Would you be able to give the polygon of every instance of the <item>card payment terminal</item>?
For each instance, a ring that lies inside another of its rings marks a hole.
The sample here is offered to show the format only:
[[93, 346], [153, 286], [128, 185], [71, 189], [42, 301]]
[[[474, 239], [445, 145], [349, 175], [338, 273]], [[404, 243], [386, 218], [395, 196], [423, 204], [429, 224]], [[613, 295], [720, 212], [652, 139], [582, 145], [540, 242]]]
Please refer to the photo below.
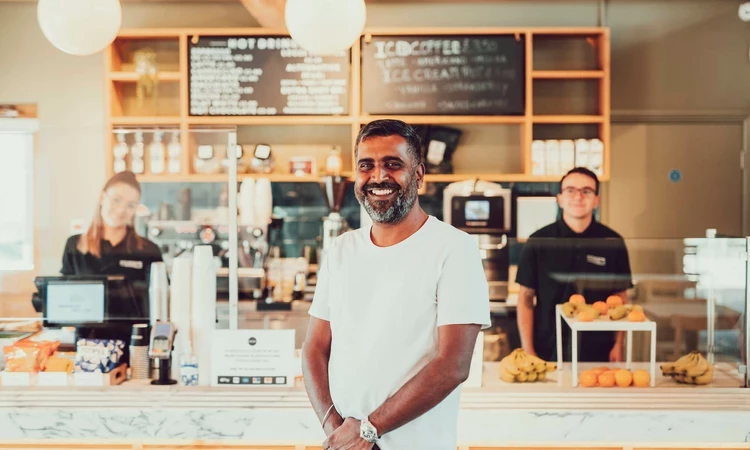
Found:
[[158, 368], [158, 378], [150, 383], [153, 385], [167, 385], [176, 384], [176, 380], [170, 379], [170, 368], [171, 358], [176, 332], [176, 326], [170, 322], [156, 322], [151, 331], [149, 351], [149, 356], [152, 360], [152, 364]]

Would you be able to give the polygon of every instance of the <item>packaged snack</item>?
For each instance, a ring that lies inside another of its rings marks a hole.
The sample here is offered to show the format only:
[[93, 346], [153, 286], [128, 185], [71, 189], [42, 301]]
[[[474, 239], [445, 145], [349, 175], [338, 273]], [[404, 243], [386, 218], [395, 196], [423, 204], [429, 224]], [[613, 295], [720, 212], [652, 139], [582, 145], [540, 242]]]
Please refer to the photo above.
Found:
[[6, 346], [3, 349], [5, 360], [5, 371], [10, 372], [38, 372], [40, 368], [39, 365], [39, 359], [40, 349], [32, 346], [20, 346], [16, 345]]
[[44, 371], [49, 357], [60, 347], [60, 341], [34, 341], [27, 339], [19, 341], [15, 344], [16, 347], [27, 348], [35, 348], [39, 350], [37, 354], [39, 370]]
[[125, 343], [121, 340], [91, 339], [79, 339], [77, 342], [76, 361], [75, 363], [76, 371], [85, 372], [94, 372], [107, 373], [119, 366], [122, 361], [124, 353]]
[[74, 371], [76, 354], [74, 353], [69, 353], [57, 352], [47, 360], [45, 372], [64, 372], [71, 373]]

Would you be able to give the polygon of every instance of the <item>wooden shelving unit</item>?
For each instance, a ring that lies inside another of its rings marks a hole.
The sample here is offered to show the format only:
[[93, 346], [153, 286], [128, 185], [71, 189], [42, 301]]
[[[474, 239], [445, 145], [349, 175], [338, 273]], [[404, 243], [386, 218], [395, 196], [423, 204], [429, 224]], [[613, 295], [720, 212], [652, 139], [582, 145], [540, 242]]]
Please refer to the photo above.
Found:
[[188, 125], [204, 125], [208, 126], [215, 125], [230, 125], [234, 126], [253, 125], [351, 125], [354, 119], [350, 116], [252, 116], [246, 117], [188, 117], [186, 120]]
[[[139, 78], [138, 74], [134, 72], [109, 72], [109, 80], [117, 82], [137, 82]], [[157, 80], [160, 82], [180, 82], [182, 77], [181, 72], [159, 72], [157, 75]]]
[[604, 70], [537, 70], [532, 72], [532, 78], [535, 79], [600, 79], [604, 77]]
[[[139, 182], [160, 182], [201, 183], [226, 183], [228, 180], [228, 174], [223, 173], [219, 174], [189, 174], [185, 175], [179, 174], [173, 174], [157, 175], [143, 174], [138, 176]], [[261, 174], [238, 174], [238, 181], [240, 182], [245, 179], [267, 178], [272, 182], [319, 182], [321, 178], [313, 176], [298, 176], [291, 174], [286, 174], [272, 173], [267, 175]], [[351, 172], [344, 172], [342, 176], [352, 178]]]
[[[530, 177], [524, 174], [498, 174], [488, 173], [484, 174], [466, 173], [456, 174], [425, 174], [425, 181], [436, 183], [448, 183], [475, 178], [496, 182], [555, 182], [559, 180], [558, 176]], [[186, 175], [178, 174], [153, 175], [144, 174], [138, 176], [139, 181], [144, 182], [221, 183], [227, 182], [228, 174], [190, 174]], [[318, 182], [321, 178], [312, 176], [298, 176], [291, 174], [283, 174], [273, 173], [268, 175], [256, 174], [237, 174], [240, 182], [246, 178], [267, 178], [272, 182]], [[353, 180], [354, 175], [350, 172], [345, 172], [341, 175]]]
[[376, 116], [362, 115], [358, 118], [360, 124], [365, 124], [373, 120], [386, 119], [398, 119], [415, 125], [428, 124], [449, 124], [453, 125], [468, 124], [523, 124], [525, 121], [525, 116], [381, 116], [383, 115]]
[[[531, 145], [540, 126], [575, 130], [583, 126], [596, 129], [596, 136], [604, 143], [604, 172], [600, 179], [607, 182], [610, 172], [610, 37], [608, 28], [412, 28], [366, 29], [362, 36], [489, 35], [513, 35], [525, 39], [525, 114], [515, 116], [487, 115], [411, 115], [393, 116], [371, 115], [362, 110], [361, 59], [362, 44], [359, 40], [351, 49], [352, 59], [349, 84], [349, 114], [338, 116], [237, 116], [220, 117], [191, 116], [189, 110], [188, 43], [193, 36], [286, 36], [285, 31], [258, 28], [194, 29], [144, 29], [122, 30], [115, 42], [105, 51], [106, 128], [111, 144], [106, 150], [106, 172], [111, 175], [113, 168], [112, 146], [116, 143], [115, 131], [122, 128], [134, 128], [179, 130], [183, 154], [180, 174], [144, 174], [139, 177], [144, 182], [224, 182], [226, 174], [204, 175], [193, 172], [192, 159], [200, 140], [195, 135], [214, 128], [282, 126], [294, 132], [293, 126], [349, 127], [351, 131], [349, 140], [350, 148], [341, 150], [352, 152], [357, 133], [362, 125], [376, 119], [395, 118], [416, 125], [428, 124], [494, 130], [498, 127], [519, 127], [520, 166], [514, 174], [488, 166], [476, 174], [455, 166], [456, 174], [426, 176], [427, 182], [451, 182], [474, 178], [500, 182], [553, 182], [559, 180], [559, 175], [536, 176], [531, 174]], [[535, 83], [566, 83], [570, 82], [596, 83], [596, 110], [579, 114], [535, 112], [535, 102], [540, 94], [535, 87]], [[139, 78], [135, 71], [133, 56], [135, 52], [146, 48], [153, 49], [157, 54], [159, 90], [156, 98], [141, 102], [136, 102], [135, 89]], [[551, 42], [553, 47], [573, 41], [590, 54], [591, 64], [576, 65], [554, 51], [546, 50], [544, 45]], [[283, 173], [272, 173], [269, 178], [273, 181], [293, 181], [316, 182], [318, 177], [300, 177]], [[350, 165], [344, 168], [350, 175], [354, 169], [352, 156]], [[574, 130], [559, 139], [573, 139]], [[239, 174], [240, 178], [256, 175]]]
[[540, 124], [599, 124], [604, 121], [604, 117], [595, 115], [538, 115], [532, 117], [532, 122]]
[[119, 116], [110, 118], [112, 125], [119, 126], [141, 126], [148, 127], [164, 125], [174, 125], [179, 126], [181, 122], [181, 117], [165, 116]]

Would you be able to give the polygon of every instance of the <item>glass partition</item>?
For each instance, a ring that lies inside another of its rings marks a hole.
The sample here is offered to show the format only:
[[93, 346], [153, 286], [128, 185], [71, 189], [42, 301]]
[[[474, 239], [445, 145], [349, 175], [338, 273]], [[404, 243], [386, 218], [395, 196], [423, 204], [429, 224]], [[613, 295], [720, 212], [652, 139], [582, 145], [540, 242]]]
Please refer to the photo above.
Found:
[[[325, 182], [327, 158], [339, 152], [349, 126], [329, 125], [336, 138], [328, 145], [322, 132], [315, 130], [312, 157], [302, 158], [306, 145], [284, 140], [284, 130], [259, 135], [248, 126], [189, 126], [185, 135], [179, 124], [121, 125], [104, 139], [112, 145], [106, 162], [114, 169], [135, 170], [142, 189], [133, 223], [134, 232], [156, 245], [167, 277], [155, 286], [151, 268], [127, 301], [139, 303], [137, 308], [124, 307], [107, 319], [120, 329], [114, 334], [87, 323], [91, 336], [129, 340], [133, 324], [154, 324], [153, 310], [188, 329], [192, 327], [183, 312], [194, 305], [179, 302], [194, 292], [193, 261], [176, 276], [176, 261], [193, 256], [198, 246], [210, 246], [210, 258], [215, 269], [216, 329], [295, 330], [294, 348], [302, 348], [309, 320], [308, 310], [315, 290], [317, 269], [324, 253], [325, 237], [334, 208], [346, 226], [339, 231], [360, 229], [363, 216], [347, 173], [337, 183], [342, 190], [334, 200]], [[625, 304], [636, 305], [656, 328], [654, 357], [659, 367], [698, 351], [716, 369], [714, 387], [735, 387], [744, 384], [740, 367], [746, 363], [747, 238], [725, 237], [707, 229], [705, 236], [687, 236], [671, 239], [624, 238], [632, 285], [626, 288]], [[15, 284], [31, 286], [36, 293], [15, 295], [13, 301], [5, 300], [0, 311], [0, 345], [11, 344], [36, 332], [34, 339], [60, 341], [59, 350], [74, 360], [77, 336], [74, 331], [42, 316], [45, 277], [59, 277], [65, 241], [71, 235], [87, 232], [91, 208], [102, 201], [99, 182], [90, 192], [71, 192], [77, 199], [69, 213], [55, 212], [56, 228], [47, 236], [37, 233], [44, 252], [34, 276]], [[492, 326], [482, 333], [484, 363], [496, 364], [522, 345], [518, 323], [520, 286], [516, 278], [530, 240], [511, 237], [497, 255], [484, 248], [488, 241], [478, 241], [489, 282], [501, 288], [490, 304]], [[555, 304], [567, 303], [573, 294], [585, 293], [592, 283], [611, 283], [593, 251], [583, 270], [570, 272], [563, 263], [552, 276], [568, 287], [553, 298]], [[445, 182], [428, 182], [419, 199], [426, 213], [443, 220]], [[651, 339], [649, 333], [633, 333], [631, 345], [626, 350], [636, 367], [651, 359]], [[507, 183], [514, 192], [551, 197], [557, 188], [557, 183]], [[42, 166], [35, 177], [37, 190], [63, 189], [65, 184]], [[236, 178], [236, 195], [230, 195], [231, 164], [227, 156], [234, 135], [240, 137]], [[284, 145], [268, 146], [285, 168], [264, 162], [264, 139], [279, 139]], [[657, 369], [660, 386], [679, 383], [671, 376]], [[629, 322], [628, 317], [609, 318], [609, 309], [600, 311], [596, 319]], [[607, 301], [608, 294], [584, 298], [588, 304]], [[231, 230], [229, 218], [236, 204], [237, 228]], [[574, 250], [552, 255], [551, 260], [570, 258]], [[0, 294], [8, 298], [10, 284], [0, 282]], [[53, 221], [48, 208], [40, 214], [38, 221]], [[163, 167], [149, 158], [163, 150]], [[555, 248], [561, 242], [547, 237], [540, 241]], [[63, 132], [45, 131], [57, 139], [70, 138]], [[624, 367], [622, 362], [600, 361], [603, 366]], [[234, 289], [237, 301], [235, 318], [231, 303]], [[83, 167], [65, 176], [84, 176]], [[176, 366], [184, 347], [175, 349]], [[555, 341], [554, 327], [544, 330]], [[581, 343], [588, 339], [588, 332], [580, 332]], [[236, 282], [231, 277], [233, 263], [236, 267]], [[347, 167], [352, 156], [344, 151]], [[563, 363], [571, 359], [566, 349]]]

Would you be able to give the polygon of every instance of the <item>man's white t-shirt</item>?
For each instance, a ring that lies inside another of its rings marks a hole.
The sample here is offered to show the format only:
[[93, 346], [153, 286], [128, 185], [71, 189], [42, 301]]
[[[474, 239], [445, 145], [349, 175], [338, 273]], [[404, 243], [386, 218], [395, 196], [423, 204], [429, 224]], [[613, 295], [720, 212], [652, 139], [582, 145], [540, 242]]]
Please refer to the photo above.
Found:
[[[329, 381], [331, 396], [337, 410], [344, 418], [351, 417], [360, 420], [368, 416], [412, 378], [438, 353], [438, 327], [451, 324], [479, 324], [486, 329], [490, 324], [488, 288], [477, 243], [471, 236], [429, 215], [428, 220], [417, 232], [398, 244], [386, 248], [372, 244], [369, 227], [347, 232], [336, 239], [322, 262], [310, 314], [331, 323], [332, 339], [329, 367]], [[457, 421], [461, 386], [436, 406], [416, 419], [382, 436], [377, 444], [381, 450], [455, 450], [457, 441]]]

